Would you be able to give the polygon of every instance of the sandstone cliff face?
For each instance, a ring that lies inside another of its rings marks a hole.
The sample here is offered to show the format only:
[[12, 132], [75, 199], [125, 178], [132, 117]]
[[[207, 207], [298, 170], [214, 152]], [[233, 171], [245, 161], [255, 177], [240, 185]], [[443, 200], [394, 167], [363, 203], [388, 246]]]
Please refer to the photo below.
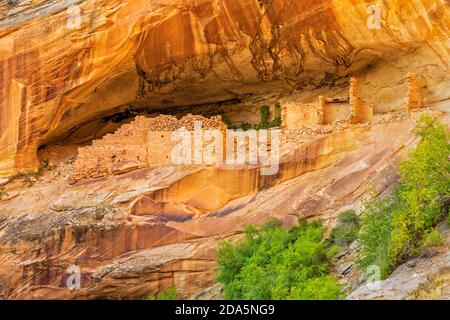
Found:
[[174, 106], [219, 102], [239, 98], [245, 94], [297, 87], [306, 81], [324, 78], [324, 74], [343, 76], [357, 72], [380, 59], [389, 60], [402, 52], [428, 47], [426, 54], [444, 72], [448, 72], [449, 62], [448, 34], [450, 22], [447, 0], [396, 0], [385, 2], [375, 9], [368, 1], [312, 0], [290, 1], [225, 0], [221, 1], [203, 0], [103, 0], [71, 1], [19, 0], [12, 6], [0, 1], [0, 178], [37, 169], [36, 148], [95, 117], [114, 112], [121, 106], [130, 105], [136, 108], [170, 108]]
[[[374, 186], [381, 192], [388, 190], [396, 181], [394, 165], [398, 156], [418, 142], [413, 132], [418, 114], [413, 109], [411, 118], [379, 112], [405, 110], [408, 91], [407, 72], [414, 73], [426, 106], [449, 110], [449, 3], [442, 0], [394, 0], [376, 4], [363, 0], [157, 0], [19, 0], [0, 4], [0, 298], [141, 298], [175, 284], [182, 297], [190, 297], [212, 284], [214, 276], [215, 248], [219, 240], [239, 236], [245, 224], [261, 224], [273, 217], [281, 219], [286, 226], [296, 223], [298, 218], [323, 219], [328, 226], [341, 210], [359, 207], [369, 188]], [[376, 113], [377, 121], [316, 132], [302, 126], [282, 137], [283, 149], [279, 172], [276, 176], [261, 177], [257, 167], [231, 168], [218, 167], [184, 168], [169, 166], [154, 168], [136, 166], [136, 171], [68, 184], [67, 178], [74, 173], [68, 159], [77, 153], [77, 146], [53, 146], [42, 159], [46, 159], [54, 149], [60, 148], [65, 160], [36, 178], [26, 175], [3, 186], [5, 177], [36, 170], [38, 166], [37, 147], [68, 137], [85, 142], [115, 131], [120, 124], [102, 121], [127, 109], [132, 114], [175, 110], [225, 112], [240, 122], [256, 118], [259, 105], [280, 102], [282, 106], [317, 103], [319, 96], [338, 97], [348, 94], [347, 80], [352, 74], [359, 78], [359, 97]], [[67, 287], [68, 271], [74, 265], [81, 268], [81, 288], [72, 291]]]
[[[215, 249], [218, 241], [239, 235], [247, 224], [262, 224], [271, 218], [280, 218], [287, 227], [297, 223], [298, 218], [323, 219], [327, 225], [337, 216], [340, 210], [358, 208], [368, 189], [374, 186], [381, 191], [388, 189], [396, 180], [394, 163], [398, 155], [418, 142], [413, 132], [415, 125], [414, 118], [400, 121], [370, 126], [363, 125], [350, 128], [312, 140], [283, 154], [278, 175], [263, 180], [254, 168], [230, 169], [211, 167], [196, 169], [169, 167], [144, 169], [118, 176], [111, 176], [70, 185], [62, 179], [50, 179], [45, 175], [29, 187], [9, 188], [7, 197], [0, 200], [0, 298], [16, 299], [87, 298], [141, 298], [175, 284], [182, 298], [192, 296], [214, 283]], [[72, 265], [80, 268], [81, 287], [72, 291], [66, 286]]]

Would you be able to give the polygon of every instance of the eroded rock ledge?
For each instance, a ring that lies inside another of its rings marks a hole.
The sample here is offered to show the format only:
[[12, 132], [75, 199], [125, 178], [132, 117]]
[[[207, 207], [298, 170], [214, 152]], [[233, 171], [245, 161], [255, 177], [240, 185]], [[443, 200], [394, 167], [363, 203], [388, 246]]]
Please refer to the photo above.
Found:
[[[160, 1], [134, 0], [41, 1], [19, 0], [15, 6], [6, 6], [4, 0], [0, 4], [0, 178], [37, 169], [36, 151], [39, 146], [65, 133], [74, 127], [93, 118], [114, 112], [119, 106], [130, 105], [136, 108], [169, 108], [177, 106], [220, 102], [250, 94], [301, 87], [305, 82], [328, 83], [334, 79], [358, 72], [378, 61], [395, 61], [399, 55], [412, 50], [431, 48], [425, 55], [447, 73], [449, 64], [448, 33], [449, 20], [448, 2], [436, 0], [389, 1], [380, 6], [380, 28], [367, 27], [370, 17], [366, 1], [314, 0], [291, 1], [279, 0], [266, 1], [248, 0], [200, 1], [182, 0]], [[77, 12], [81, 14], [81, 25], [74, 26]], [[78, 5], [77, 10], [67, 10], [72, 3]]]
[[[286, 226], [295, 224], [299, 217], [313, 219], [321, 217], [328, 225], [342, 209], [357, 208], [369, 188], [375, 186], [381, 191], [393, 185], [396, 180], [394, 163], [399, 153], [418, 142], [413, 132], [418, 114], [412, 118], [370, 126], [364, 125], [350, 127], [293, 148], [282, 158], [279, 175], [267, 180], [259, 179], [255, 168], [228, 168], [209, 167], [192, 170], [173, 167], [139, 169], [133, 172], [86, 181], [71, 185], [61, 178], [48, 182], [44, 176], [27, 188], [18, 188], [15, 197], [0, 200], [0, 250], [2, 254], [0, 265], [0, 295], [4, 298], [79, 298], [141, 298], [175, 284], [182, 297], [189, 297], [210, 286], [214, 279], [215, 249], [219, 240], [240, 234], [246, 224], [262, 224], [272, 217], [281, 219]], [[83, 282], [79, 290], [69, 290], [66, 285], [68, 268], [73, 265], [80, 267]], [[226, 195], [224, 202], [212, 202], [211, 191], [216, 195]]]

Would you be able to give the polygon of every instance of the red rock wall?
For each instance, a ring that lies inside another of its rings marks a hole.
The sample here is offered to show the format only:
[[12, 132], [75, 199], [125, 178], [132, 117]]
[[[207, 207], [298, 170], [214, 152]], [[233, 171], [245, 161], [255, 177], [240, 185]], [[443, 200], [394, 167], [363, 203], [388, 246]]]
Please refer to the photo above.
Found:
[[393, 53], [420, 47], [431, 47], [443, 66], [448, 69], [449, 54], [447, 48], [449, 19], [447, 3], [442, 0], [395, 0], [382, 2], [383, 21], [380, 30], [367, 28], [369, 1], [313, 0], [279, 0], [269, 1], [247, 0], [200, 1], [185, 0], [163, 1], [133, 0], [87, 0], [78, 3], [81, 13], [81, 28], [68, 28], [68, 2], [56, 1], [21, 1], [20, 6], [7, 8], [2, 1], [0, 12], [0, 176], [5, 177], [38, 168], [36, 153], [37, 147], [63, 135], [76, 126], [124, 105], [139, 102], [141, 106], [165, 107], [216, 102], [267, 89], [262, 82], [276, 80], [302, 81], [306, 70], [315, 70], [321, 78], [325, 71], [335, 70], [336, 75], [350, 74], [361, 67], [351, 65], [365, 57], [392, 58]]

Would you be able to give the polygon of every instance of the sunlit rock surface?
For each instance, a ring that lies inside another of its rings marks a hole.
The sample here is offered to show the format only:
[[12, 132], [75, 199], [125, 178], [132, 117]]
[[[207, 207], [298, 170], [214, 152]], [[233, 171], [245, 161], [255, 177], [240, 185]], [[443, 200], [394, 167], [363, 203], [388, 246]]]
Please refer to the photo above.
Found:
[[[450, 23], [448, 1], [416, 0], [391, 0], [374, 9], [367, 1], [315, 0], [225, 0], [221, 1], [201, 0], [130, 0], [64, 1], [22, 0], [11, 6], [0, 0], [0, 188], [0, 290], [0, 299], [103, 298], [143, 298], [175, 285], [182, 298], [194, 296], [213, 284], [216, 246], [220, 240], [239, 236], [246, 224], [262, 224], [272, 217], [281, 219], [286, 227], [295, 224], [298, 218], [323, 219], [328, 227], [340, 211], [358, 207], [374, 186], [379, 192], [388, 192], [397, 181], [395, 166], [397, 159], [419, 142], [414, 130], [418, 114], [390, 121], [357, 125], [313, 137], [303, 143], [284, 148], [278, 175], [261, 177], [256, 167], [232, 168], [215, 167], [187, 168], [172, 167], [147, 168], [68, 185], [77, 148], [116, 130], [122, 124], [107, 120], [119, 114], [186, 112], [207, 110], [221, 114], [223, 109], [238, 122], [258, 120], [258, 106], [279, 101], [282, 106], [316, 102], [319, 96], [336, 97], [347, 95], [349, 76], [358, 77], [361, 100], [373, 106], [378, 118], [383, 112], [404, 110], [408, 91], [407, 73], [415, 73], [422, 82], [425, 106], [449, 112], [450, 87], [448, 38]], [[74, 265], [80, 268], [81, 288], [70, 290], [66, 284]], [[35, 177], [27, 174], [40, 167], [42, 174]], [[7, 178], [24, 173], [6, 184]], [[447, 123], [448, 115], [437, 114]]]
[[[401, 84], [390, 81], [386, 84], [383, 79], [394, 79], [394, 75], [422, 65], [422, 72], [437, 74], [432, 81], [442, 85], [449, 68], [448, 30], [450, 21], [447, 2], [435, 0], [392, 0], [375, 8], [365, 1], [317, 0], [286, 1], [228, 0], [219, 1], [203, 0], [155, 0], [43, 1], [20, 0], [11, 6], [5, 0], [0, 3], [0, 178], [37, 169], [36, 150], [39, 146], [94, 118], [113, 112], [119, 107], [129, 105], [135, 108], [170, 108], [175, 106], [217, 102], [238, 99], [246, 94], [296, 88], [311, 82], [318, 84], [355, 73], [384, 61], [392, 68], [390, 78], [381, 77], [376, 97], [392, 98], [387, 88], [394, 89]], [[415, 60], [403, 65], [399, 57], [409, 53]], [[433, 99], [440, 100], [439, 92], [434, 92]], [[398, 102], [384, 108], [398, 107]]]
[[[262, 224], [271, 218], [280, 218], [286, 227], [295, 224], [299, 218], [323, 219], [327, 224], [335, 218], [341, 210], [359, 207], [369, 188], [387, 191], [397, 180], [394, 164], [397, 156], [417, 144], [418, 138], [413, 134], [415, 119], [410, 119], [384, 124], [348, 128], [328, 136], [316, 139], [283, 155], [278, 174], [265, 180], [250, 167], [239, 170], [210, 167], [192, 170], [172, 167], [140, 170], [118, 176], [112, 176], [70, 185], [63, 179], [47, 180], [51, 170], [28, 187], [10, 187], [10, 196], [0, 201], [0, 296], [4, 298], [140, 298], [175, 285], [182, 297], [190, 297], [210, 286], [214, 279], [215, 249], [218, 241], [240, 234], [246, 224]], [[207, 203], [212, 198], [208, 188], [213, 188], [215, 193], [228, 195], [227, 203], [207, 210], [194, 207], [199, 203]], [[69, 290], [67, 286], [68, 270], [72, 264], [81, 268], [81, 289]], [[155, 211], [155, 204], [168, 209]], [[194, 196], [198, 200], [187, 205]]]

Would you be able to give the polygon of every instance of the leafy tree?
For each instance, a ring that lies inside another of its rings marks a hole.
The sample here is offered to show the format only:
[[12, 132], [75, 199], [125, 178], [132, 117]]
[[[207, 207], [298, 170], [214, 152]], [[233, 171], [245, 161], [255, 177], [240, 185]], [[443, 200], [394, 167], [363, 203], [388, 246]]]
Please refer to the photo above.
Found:
[[175, 286], [171, 286], [171, 287], [164, 291], [159, 292], [156, 296], [149, 296], [145, 299], [148, 300], [177, 300], [177, 291]]
[[408, 158], [399, 164], [400, 183], [391, 195], [381, 199], [375, 196], [372, 201], [367, 203], [363, 215], [363, 225], [360, 237], [363, 248], [361, 266], [377, 265], [381, 268], [382, 276], [386, 277], [396, 265], [418, 253], [429, 241], [430, 233], [440, 220], [444, 219], [446, 212], [442, 199], [450, 197], [450, 170], [448, 158], [450, 152], [449, 131], [443, 124], [434, 122], [429, 116], [423, 116], [420, 120], [417, 132], [422, 138], [420, 145], [409, 154]]
[[330, 234], [329, 241], [334, 244], [344, 247], [348, 246], [352, 242], [358, 238], [358, 234], [360, 229], [360, 219], [356, 213], [352, 210], [341, 213], [338, 218], [336, 226], [332, 230]]
[[364, 205], [364, 210], [361, 216], [362, 218], [362, 225], [359, 240], [362, 245], [362, 257], [359, 262], [361, 267], [365, 269], [370, 266], [375, 265], [379, 267], [381, 271], [381, 277], [386, 278], [389, 274], [394, 264], [388, 253], [389, 244], [391, 240], [392, 227], [391, 222], [391, 209], [394, 203], [394, 197], [387, 197], [384, 199], [374, 196], [371, 201], [366, 202]]
[[299, 225], [289, 230], [284, 230], [278, 220], [272, 220], [259, 229], [252, 226], [246, 227], [244, 239], [236, 243], [221, 242], [218, 251], [218, 272], [217, 281], [223, 285], [225, 299], [247, 299], [251, 300], [270, 299], [338, 299], [342, 296], [342, 289], [337, 283], [337, 279], [330, 275], [331, 259], [338, 249], [327, 247], [323, 240], [324, 230], [321, 222], [308, 223], [301, 221]]

